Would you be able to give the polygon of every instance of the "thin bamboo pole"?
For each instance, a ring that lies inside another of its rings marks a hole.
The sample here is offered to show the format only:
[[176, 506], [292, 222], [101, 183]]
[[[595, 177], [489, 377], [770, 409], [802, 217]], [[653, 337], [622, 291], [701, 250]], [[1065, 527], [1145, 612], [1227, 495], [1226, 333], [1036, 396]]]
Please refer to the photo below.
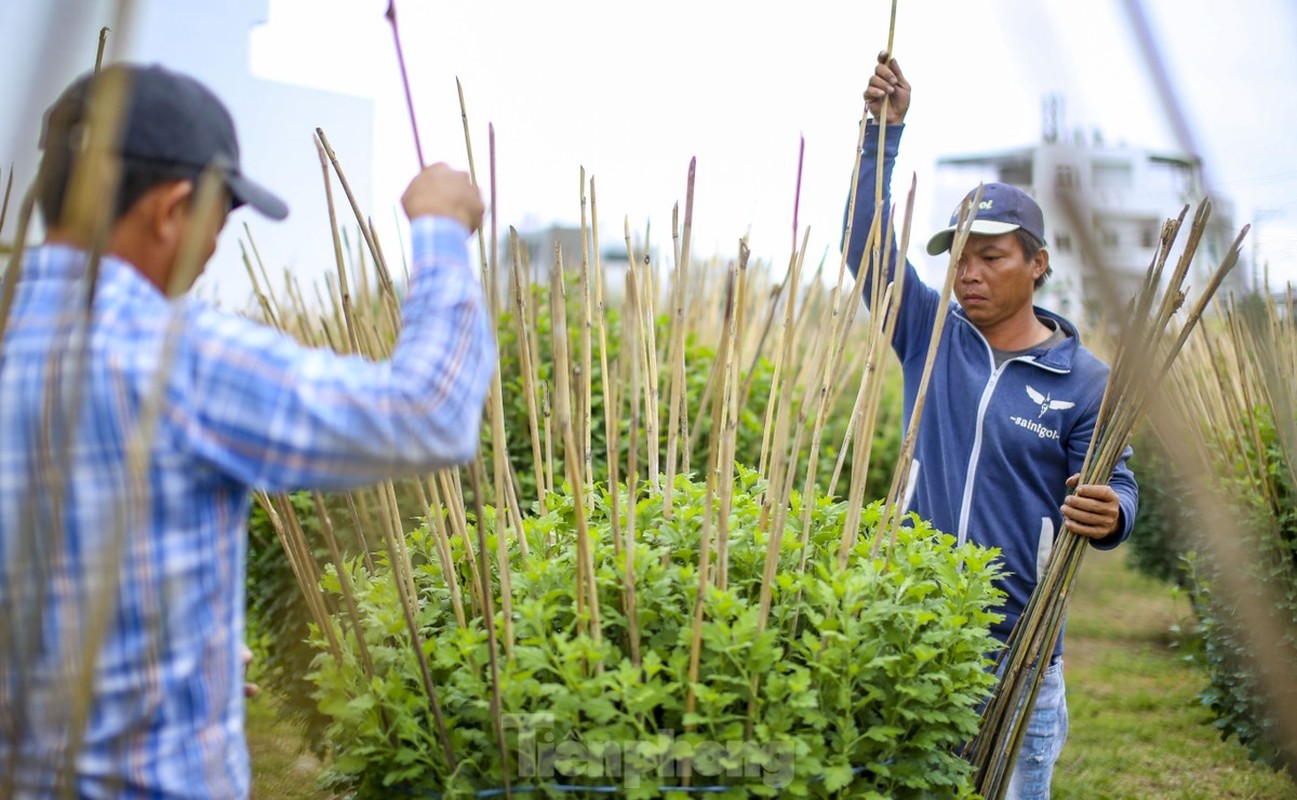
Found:
[[[644, 414], [648, 480], [652, 491], [661, 491], [660, 437], [661, 403], [662, 394], [659, 365], [660, 361], [657, 342], [656, 319], [657, 290], [655, 285], [654, 266], [651, 261], [650, 226], [646, 223], [644, 246], [644, 269], [641, 278], [643, 284], [639, 294], [642, 312], [640, 322], [646, 340], [644, 348], [646, 405]], [[630, 238], [627, 226], [626, 238], [629, 248]]]
[[577, 559], [578, 615], [588, 621], [590, 637], [597, 642], [602, 639], [598, 591], [588, 524], [580, 451], [571, 411], [573, 392], [570, 379], [571, 365], [568, 349], [568, 337], [562, 263], [559, 257], [551, 270], [551, 317], [554, 359], [556, 424], [563, 441], [563, 459], [567, 478], [572, 488], [576, 533]]
[[309, 545], [286, 496], [280, 495], [271, 498], [261, 494], [258, 500], [264, 509], [280, 541], [313, 620], [326, 638], [329, 652], [340, 666], [345, 662], [338, 634], [333, 625], [333, 619], [319, 584], [319, 575], [313, 554]]
[[632, 664], [638, 669], [642, 665], [640, 635], [636, 591], [636, 530], [638, 491], [638, 441], [641, 418], [641, 403], [645, 401], [640, 394], [641, 364], [639, 352], [644, 346], [639, 325], [629, 323], [637, 319], [639, 315], [636, 279], [632, 261], [625, 278], [625, 292], [623, 342], [627, 349], [626, 360], [630, 377], [629, 401], [630, 407], [629, 445], [627, 461], [626, 483], [627, 489], [626, 520], [623, 529], [622, 555], [624, 560], [623, 591]]
[[[417, 595], [410, 573], [408, 552], [405, 548], [400, 528], [392, 519], [384, 517], [381, 528], [387, 547], [393, 581], [396, 587], [412, 649], [418, 666], [420, 678], [428, 701], [449, 771], [454, 772], [457, 767], [457, 761], [439, 699], [438, 693], [432, 677], [415, 614]], [[390, 492], [391, 486], [389, 482], [385, 488]]]
[[724, 412], [718, 433], [719, 451], [717, 462], [719, 492], [718, 505], [717, 558], [716, 585], [723, 592], [728, 588], [729, 559], [729, 527], [733, 496], [735, 457], [741, 392], [739, 371], [741, 338], [741, 312], [746, 285], [750, 250], [745, 239], [740, 239], [737, 272], [736, 305], [740, 312], [730, 316], [730, 337], [734, 344], [727, 352], [728, 374], [722, 399]]
[[424, 511], [426, 524], [435, 545], [444, 580], [446, 581], [452, 608], [457, 624], [460, 628], [467, 628], [467, 621], [462, 600], [462, 594], [443, 515], [439, 504], [435, 506], [431, 503], [422, 480], [416, 479], [412, 482], [416, 488], [421, 507]]
[[[214, 232], [201, 223], [189, 226], [181, 242], [166, 291], [173, 307], [153, 383], [143, 398], [134, 428], [128, 434], [125, 449], [125, 495], [115, 511], [99, 560], [90, 567], [86, 577], [88, 612], [78, 650], [82, 660], [68, 665], [70, 708], [69, 735], [61, 777], [76, 774], [75, 763], [84, 741], [94, 696], [94, 680], [102, 643], [110, 627], [108, 621], [116, 611], [121, 562], [129, 532], [137, 528], [150, 499], [149, 465], [153, 454], [153, 441], [185, 317], [179, 297], [191, 286], [206, 258], [205, 243]], [[218, 168], [207, 168], [200, 177], [195, 192], [193, 220], [216, 220], [225, 174]], [[106, 222], [86, 216], [79, 222], [84, 229], [95, 231], [86, 284], [85, 323], [89, 322], [97, 273], [97, 247], [106, 228]], [[78, 355], [77, 374], [84, 374], [85, 344]], [[76, 435], [70, 431], [67, 441], [71, 442]], [[90, 338], [82, 334], [83, 343]], [[79, 408], [79, 399], [72, 407]], [[88, 208], [82, 213], [93, 214]], [[120, 94], [115, 105], [120, 106]]]
[[[772, 506], [777, 500], [770, 492], [778, 493], [776, 487], [782, 485], [786, 449], [789, 430], [794, 383], [782, 373], [792, 368], [795, 334], [795, 315], [801, 270], [809, 229], [804, 234], [802, 249], [793, 254], [786, 286], [788, 287], [784, 321], [781, 333], [779, 354], [775, 364], [767, 405], [759, 472], [767, 477], [769, 482], [762, 509], [761, 530], [767, 531]], [[774, 461], [769, 460], [771, 452], [776, 456]]]
[[691, 158], [688, 173], [686, 195], [686, 206], [682, 237], [677, 249], [676, 268], [673, 293], [675, 304], [672, 320], [670, 354], [671, 397], [668, 408], [668, 428], [666, 472], [664, 491], [663, 517], [670, 520], [674, 515], [673, 498], [682, 413], [687, 415], [684, 365], [686, 293], [691, 245], [695, 179], [696, 175], [696, 158]]
[[[871, 556], [879, 555], [883, 531], [888, 531], [888, 553], [894, 544], [899, 531], [915, 447], [933, 367], [948, 314], [938, 314], [930, 336], [925, 364], [922, 372], [915, 402], [906, 430], [906, 434], [888, 495], [889, 501], [878, 527], [878, 534], [871, 549]], [[940, 296], [938, 308], [947, 308], [959, 262], [982, 196], [982, 185], [978, 186], [971, 198], [966, 198], [959, 211], [955, 234], [952, 242], [945, 281]]]
[[0, 234], [4, 229], [4, 224], [6, 219], [13, 187], [14, 175], [14, 166], [11, 164], [3, 197], [0, 201]]
[[[500, 671], [497, 640], [496, 617], [493, 602], [493, 593], [488, 584], [484, 593], [483, 623], [487, 636], [489, 667], [491, 678], [491, 714], [499, 753], [505, 797], [512, 797], [512, 772], [502, 719], [503, 706], [500, 687]], [[473, 463], [469, 468], [470, 479], [475, 508], [480, 573], [489, 581], [490, 569], [487, 556], [484, 509], [482, 503], [482, 490], [477, 464]], [[504, 611], [502, 615], [505, 629], [506, 649], [505, 660], [512, 659], [512, 649], [509, 643], [513, 636], [509, 618], [510, 612]], [[501, 562], [500, 568], [502, 597], [508, 608], [509, 588], [506, 560]], [[498, 536], [503, 543], [503, 531]]]
[[329, 179], [329, 160], [323, 145], [318, 136], [314, 139], [321, 165], [331, 232], [334, 246], [338, 284], [338, 291], [349, 347], [348, 353], [360, 353], [352, 311], [350, 294], [344, 262], [342, 243], [338, 228], [336, 212], [331, 183]]
[[542, 516], [547, 510], [547, 493], [553, 489], [546, 479], [542, 440], [540, 435], [537, 403], [538, 379], [536, 374], [531, 343], [531, 329], [522, 277], [523, 268], [517, 232], [511, 225], [509, 230], [512, 256], [515, 309], [514, 322], [522, 388], [526, 401], [528, 423], [533, 460], [533, 469], [537, 487], [537, 499]]
[[586, 175], [583, 166], [580, 170], [580, 214], [581, 256], [579, 277], [581, 322], [580, 337], [580, 377], [578, 398], [580, 402], [580, 440], [583, 444], [582, 454], [586, 484], [585, 491], [592, 494], [594, 485], [592, 446], [592, 298], [592, 289], [590, 272], [591, 262], [588, 243], [589, 230], [587, 220]]

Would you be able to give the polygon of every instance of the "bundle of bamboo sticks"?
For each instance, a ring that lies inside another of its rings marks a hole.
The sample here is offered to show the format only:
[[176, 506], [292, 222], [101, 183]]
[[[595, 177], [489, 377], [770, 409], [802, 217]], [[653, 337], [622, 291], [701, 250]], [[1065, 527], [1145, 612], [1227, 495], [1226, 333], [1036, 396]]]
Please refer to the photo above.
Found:
[[[1219, 305], [1214, 319], [1191, 338], [1181, 359], [1168, 377], [1168, 390], [1162, 393], [1149, 421], [1160, 444], [1179, 466], [1177, 474], [1186, 482], [1194, 525], [1181, 532], [1181, 547], [1198, 553], [1199, 587], [1216, 611], [1238, 622], [1221, 631], [1239, 647], [1241, 660], [1224, 668], [1246, 672], [1255, 682], [1256, 725], [1291, 770], [1297, 763], [1297, 631], [1291, 592], [1297, 584], [1297, 564], [1292, 561], [1284, 519], [1292, 509], [1291, 480], [1297, 473], [1297, 339], [1297, 300], [1290, 285], [1284, 296], [1250, 296]], [[1267, 446], [1269, 424], [1273, 425], [1273, 449]]]
[[[1080, 484], [1106, 484], [1175, 360], [1226, 275], [1236, 265], [1246, 226], [1239, 234], [1190, 311], [1178, 326], [1173, 326], [1175, 314], [1186, 299], [1185, 281], [1210, 214], [1210, 203], [1204, 199], [1196, 211], [1180, 259], [1163, 284], [1165, 267], [1189, 209], [1186, 205], [1178, 218], [1165, 222], [1155, 256], [1125, 320], [1095, 430], [1080, 475]], [[1058, 536], [1046, 571], [1020, 617], [1000, 659], [1001, 680], [983, 712], [983, 727], [968, 749], [977, 771], [977, 791], [990, 800], [1004, 797], [1050, 657], [1061, 630], [1075, 576], [1086, 551], [1087, 540], [1069, 531], [1065, 523]]]

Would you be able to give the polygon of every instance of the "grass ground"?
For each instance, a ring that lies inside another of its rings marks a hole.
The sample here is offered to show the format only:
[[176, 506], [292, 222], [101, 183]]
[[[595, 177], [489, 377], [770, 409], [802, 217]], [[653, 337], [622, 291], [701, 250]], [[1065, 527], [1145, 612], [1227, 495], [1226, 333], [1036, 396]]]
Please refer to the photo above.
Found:
[[248, 702], [247, 721], [247, 734], [253, 774], [253, 800], [328, 800], [330, 794], [315, 789], [315, 779], [323, 766], [304, 748], [301, 732], [278, 718], [271, 699], [264, 692]]
[[[1244, 749], [1235, 742], [1221, 742], [1194, 698], [1204, 682], [1201, 672], [1181, 659], [1169, 631], [1172, 625], [1189, 621], [1188, 601], [1174, 599], [1165, 585], [1140, 577], [1125, 567], [1123, 553], [1090, 552], [1083, 566], [1069, 616], [1065, 656], [1071, 733], [1055, 775], [1053, 796], [1060, 800], [1297, 800], [1297, 787], [1285, 776], [1248, 761]], [[329, 796], [314, 789], [313, 778], [321, 765], [302, 750], [300, 734], [276, 719], [270, 699], [258, 697], [249, 704], [248, 730], [254, 777], [254, 798], [270, 800], [324, 800]]]
[[1053, 796], [1058, 800], [1141, 800], [1148, 798], [1187, 800], [1297, 800], [1297, 788], [1288, 777], [1247, 761], [1245, 749], [1236, 742], [1222, 742], [1195, 697], [1205, 681], [1200, 670], [1182, 660], [1169, 631], [1173, 623], [1188, 624], [1192, 619], [1187, 599], [1173, 599], [1167, 586], [1138, 575], [1126, 568], [1122, 551], [1107, 553], [1091, 551], [1082, 567], [1069, 615], [1064, 655], [1071, 731], [1055, 774]]

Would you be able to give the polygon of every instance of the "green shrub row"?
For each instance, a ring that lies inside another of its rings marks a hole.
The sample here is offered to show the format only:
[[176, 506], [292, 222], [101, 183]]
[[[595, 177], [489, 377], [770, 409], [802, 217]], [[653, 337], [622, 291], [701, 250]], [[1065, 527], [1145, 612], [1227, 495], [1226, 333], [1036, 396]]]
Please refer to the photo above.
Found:
[[[659, 494], [638, 499], [634, 569], [642, 663], [633, 663], [623, 596], [626, 563], [614, 540], [608, 497], [600, 495], [587, 513], [598, 586], [602, 636], [593, 637], [589, 614], [577, 613], [574, 500], [566, 491], [551, 496], [547, 515], [525, 519], [529, 558], [511, 542], [514, 645], [508, 657], [500, 652], [500, 700], [514, 787], [531, 786], [543, 796], [571, 795], [569, 787], [616, 787], [628, 797], [661, 797], [661, 786], [681, 786], [687, 762], [695, 785], [729, 786], [719, 797], [783, 796], [897, 798], [969, 795], [969, 765], [953, 752], [978, 729], [978, 705], [994, 682], [984, 654], [994, 650], [989, 607], [999, 602], [993, 551], [955, 543], [916, 519], [900, 535], [889, 561], [870, 557], [871, 531], [880, 514], [877, 504], [865, 510], [865, 529], [845, 571], [836, 568], [845, 504], [815, 498], [806, 571], [799, 573], [801, 497], [794, 497], [767, 629], [758, 633], [758, 609], [765, 555], [757, 475], [744, 469], [736, 482], [730, 525], [728, 586], [705, 591], [699, 680], [689, 683], [689, 663], [706, 487], [683, 476], [677, 478], [675, 515], [664, 517]], [[420, 632], [458, 764], [449, 770], [385, 557], [371, 575], [357, 559], [347, 564], [363, 623], [357, 633], [344, 615], [336, 621], [346, 648], [341, 664], [325, 652], [316, 659], [320, 706], [333, 720], [328, 729], [332, 784], [361, 798], [403, 796], [467, 797], [503, 786], [501, 756], [493, 726], [487, 635], [480, 615], [458, 627], [432, 537], [425, 526], [409, 536]], [[462, 539], [451, 543], [460, 586], [469, 586]], [[363, 636], [374, 667], [368, 674], [357, 655], [356, 635]], [[335, 572], [323, 582], [335, 596], [341, 589]], [[696, 704], [690, 712], [685, 696], [692, 685]], [[504, 635], [497, 605], [495, 635]]]
[[[1128, 553], [1129, 562], [1143, 573], [1187, 589], [1198, 619], [1196, 629], [1184, 632], [1183, 648], [1205, 671], [1208, 683], [1199, 696], [1224, 740], [1235, 736], [1254, 760], [1293, 772], [1295, 767], [1278, 747], [1272, 700], [1263, 697], [1259, 677], [1268, 672], [1282, 676], [1292, 676], [1292, 663], [1272, 664], [1258, 662], [1244, 634], [1238, 606], [1245, 603], [1264, 609], [1288, 632], [1287, 651], [1297, 653], [1297, 493], [1289, 463], [1280, 448], [1270, 410], [1262, 407], [1254, 411], [1258, 440], [1244, 442], [1239, 462], [1219, 466], [1230, 482], [1231, 512], [1238, 523], [1235, 535], [1246, 538], [1261, 556], [1261, 564], [1251, 565], [1247, 580], [1254, 590], [1246, 597], [1233, 598], [1222, 592], [1219, 571], [1199, 545], [1191, 487], [1150, 434], [1138, 441], [1141, 506]], [[1252, 478], [1258, 465], [1273, 487], [1273, 492], [1262, 491]]]
[[[1220, 582], [1215, 566], [1203, 556], [1192, 559], [1194, 604], [1200, 619], [1200, 658], [1209, 674], [1209, 684], [1199, 697], [1210, 710], [1223, 739], [1234, 736], [1247, 747], [1251, 758], [1297, 776], [1297, 763], [1277, 745], [1281, 741], [1274, 716], [1276, 698], [1263, 697], [1259, 676], [1270, 673], [1289, 694], [1287, 708], [1297, 704], [1297, 686], [1290, 681], [1295, 667], [1290, 659], [1276, 664], [1259, 660], [1247, 641], [1238, 610], [1241, 604], [1250, 604], [1270, 615], [1287, 634], [1277, 651], [1297, 654], [1297, 485], [1279, 443], [1269, 409], [1256, 410], [1260, 439], [1244, 445], [1248, 463], [1262, 465], [1274, 491], [1262, 493], [1249, 481], [1239, 477], [1236, 510], [1239, 536], [1250, 538], [1260, 558], [1248, 568], [1247, 582], [1253, 589], [1247, 596], [1232, 598], [1217, 590]], [[1242, 465], [1236, 465], [1236, 474], [1242, 475]]]
[[[310, 613], [267, 515], [255, 505], [250, 519], [247, 591], [249, 637], [256, 655], [256, 680], [277, 698], [286, 715], [306, 724], [308, 738], [317, 739], [321, 722], [305, 676], [312, 653], [306, 642]], [[537, 495], [526, 395], [519, 362], [514, 317], [502, 314], [498, 326], [502, 393], [509, 457], [525, 514]], [[866, 499], [881, 497], [886, 491], [901, 443], [899, 370], [890, 361], [884, 372], [884, 397], [870, 457]], [[749, 402], [742, 408], [737, 432], [736, 461], [754, 467], [759, 461], [773, 367], [767, 359], [759, 359], [750, 375]], [[841, 393], [827, 420], [819, 456], [818, 483], [825, 487], [833, 473], [851, 409], [857, 375], [849, 376], [853, 391]], [[596, 349], [592, 357], [592, 456], [594, 480], [607, 481], [607, 456], [602, 365]], [[701, 405], [716, 353], [690, 338], [686, 342], [686, 403], [692, 419]], [[551, 381], [553, 364], [548, 288], [534, 287], [530, 301], [538, 330], [539, 352], [532, 355], [541, 381]], [[315, 546], [316, 568], [321, 571], [329, 560], [311, 496], [300, 492], [291, 498], [308, 541]], [[354, 554], [355, 533], [350, 510], [344, 495], [325, 498], [332, 522], [347, 553]], [[605, 313], [609, 364], [615, 364], [622, 347], [621, 314], [614, 308]], [[415, 491], [396, 486], [407, 531], [423, 513]], [[711, 420], [704, 414], [690, 463], [695, 470], [707, 462]], [[629, 419], [619, 418], [621, 464], [625, 464], [629, 438]], [[663, 402], [659, 422], [660, 450], [665, 451], [668, 412]], [[836, 491], [845, 496], [852, 475], [848, 458]], [[579, 319], [576, 289], [568, 292], [568, 319]], [[556, 442], [553, 469], [559, 481], [564, 474], [561, 448]], [[489, 423], [483, 426], [483, 453], [491, 453], [492, 431]], [[798, 469], [805, 470], [810, 448], [808, 434], [803, 444]], [[570, 331], [571, 353], [580, 353], [576, 325]], [[541, 407], [541, 389], [536, 387], [533, 400]], [[371, 548], [379, 541], [376, 533], [369, 536]], [[665, 317], [659, 319], [659, 328], [665, 332]]]

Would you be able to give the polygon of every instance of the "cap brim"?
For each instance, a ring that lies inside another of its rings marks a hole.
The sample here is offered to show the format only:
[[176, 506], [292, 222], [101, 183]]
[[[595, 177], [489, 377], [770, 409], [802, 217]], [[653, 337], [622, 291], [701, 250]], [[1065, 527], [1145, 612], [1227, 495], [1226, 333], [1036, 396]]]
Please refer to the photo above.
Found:
[[238, 173], [232, 173], [225, 179], [234, 201], [234, 206], [247, 205], [273, 220], [282, 220], [286, 218], [289, 210], [287, 205], [282, 199], [259, 184]]
[[[971, 225], [969, 233], [987, 235], [1001, 235], [1018, 229], [1022, 226], [1016, 224], [989, 220], [975, 219]], [[949, 250], [952, 244], [956, 228], [952, 226], [941, 231], [932, 236], [927, 245], [927, 251], [929, 255], [936, 256]]]

